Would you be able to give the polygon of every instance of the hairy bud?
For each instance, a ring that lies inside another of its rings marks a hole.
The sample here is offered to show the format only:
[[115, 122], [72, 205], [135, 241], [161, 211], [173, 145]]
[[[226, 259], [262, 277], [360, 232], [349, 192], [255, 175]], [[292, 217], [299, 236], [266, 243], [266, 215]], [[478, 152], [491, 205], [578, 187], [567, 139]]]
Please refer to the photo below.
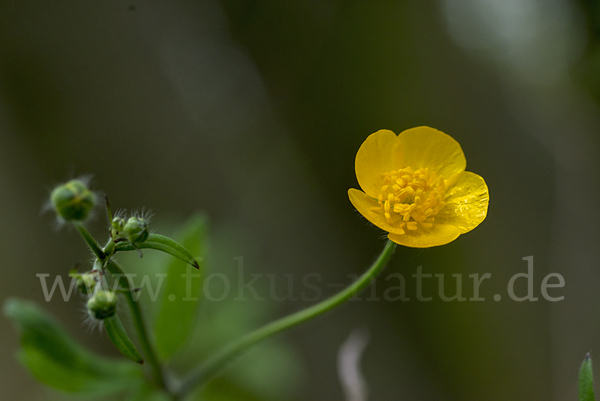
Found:
[[97, 292], [88, 300], [87, 305], [88, 312], [93, 318], [102, 320], [111, 317], [115, 315], [117, 306], [117, 302], [118, 298], [116, 293], [102, 290]]
[[130, 242], [134, 244], [142, 243], [147, 239], [149, 234], [147, 226], [147, 222], [145, 219], [134, 216], [129, 218], [123, 229], [125, 235]]
[[67, 221], [80, 221], [86, 219], [96, 203], [96, 196], [87, 186], [83, 181], [75, 179], [58, 186], [52, 191], [50, 198], [51, 204], [58, 216]]

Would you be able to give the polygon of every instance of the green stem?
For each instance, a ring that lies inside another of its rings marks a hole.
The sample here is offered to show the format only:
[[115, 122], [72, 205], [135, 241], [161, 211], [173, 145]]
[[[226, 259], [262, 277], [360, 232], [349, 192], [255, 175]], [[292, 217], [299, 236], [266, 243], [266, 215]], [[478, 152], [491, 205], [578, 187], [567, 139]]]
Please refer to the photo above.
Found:
[[260, 328], [233, 342], [211, 357], [201, 365], [184, 380], [178, 394], [186, 394], [195, 387], [206, 382], [222, 368], [250, 347], [264, 340], [322, 314], [338, 306], [351, 298], [367, 287], [370, 283], [387, 264], [395, 248], [396, 244], [388, 240], [381, 254], [369, 269], [351, 285], [337, 294], [315, 305], [275, 321]]
[[78, 231], [84, 240], [88, 245], [98, 259], [104, 260], [106, 256], [102, 250], [97, 242], [85, 227], [82, 222], [78, 221], [73, 221], [73, 225]]
[[130, 291], [125, 292], [125, 293], [132, 315], [135, 328], [144, 354], [154, 373], [154, 381], [161, 387], [168, 391], [164, 378], [162, 368], [152, 345], [145, 326], [141, 309], [139, 304], [134, 298], [131, 285], [124, 272], [116, 262], [109, 260], [107, 264], [108, 271], [119, 280], [119, 284]]
[[115, 253], [116, 249], [116, 245], [112, 238], [110, 238], [103, 250], [104, 253], [106, 258], [110, 258]]

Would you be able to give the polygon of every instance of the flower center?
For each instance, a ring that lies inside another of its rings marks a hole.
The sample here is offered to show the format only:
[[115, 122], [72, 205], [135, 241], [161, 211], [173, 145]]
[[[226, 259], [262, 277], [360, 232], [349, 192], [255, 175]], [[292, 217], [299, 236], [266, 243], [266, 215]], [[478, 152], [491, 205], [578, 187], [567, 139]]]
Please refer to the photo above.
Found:
[[428, 168], [420, 168], [413, 172], [410, 166], [399, 170], [387, 172], [382, 174], [384, 178], [381, 192], [378, 196], [378, 202], [379, 206], [371, 208], [371, 210], [383, 213], [388, 223], [400, 229], [404, 235], [403, 227], [409, 230], [417, 230], [419, 225], [425, 228], [431, 228], [435, 217], [444, 206], [445, 184], [443, 177], [439, 176], [434, 172], [430, 172]]

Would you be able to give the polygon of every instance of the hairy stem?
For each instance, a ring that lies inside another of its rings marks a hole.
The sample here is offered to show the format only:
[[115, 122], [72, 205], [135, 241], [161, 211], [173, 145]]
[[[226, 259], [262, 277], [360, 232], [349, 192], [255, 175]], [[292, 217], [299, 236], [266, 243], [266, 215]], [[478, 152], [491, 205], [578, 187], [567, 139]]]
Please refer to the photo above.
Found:
[[109, 260], [106, 266], [109, 272], [119, 280], [119, 283], [123, 288], [128, 289], [125, 293], [132, 315], [135, 328], [144, 354], [154, 373], [154, 380], [160, 387], [168, 390], [164, 379], [162, 367], [158, 359], [147, 332], [142, 313], [139, 303], [134, 298], [131, 285], [124, 272], [116, 262]]
[[78, 221], [73, 221], [73, 224], [89, 247], [99, 260], [105, 260], [105, 254], [97, 242], [94, 238], [89, 232], [82, 222]]
[[112, 238], [111, 237], [103, 249], [103, 251], [105, 255], [106, 258], [110, 258], [115, 253], [115, 249], [116, 245]]

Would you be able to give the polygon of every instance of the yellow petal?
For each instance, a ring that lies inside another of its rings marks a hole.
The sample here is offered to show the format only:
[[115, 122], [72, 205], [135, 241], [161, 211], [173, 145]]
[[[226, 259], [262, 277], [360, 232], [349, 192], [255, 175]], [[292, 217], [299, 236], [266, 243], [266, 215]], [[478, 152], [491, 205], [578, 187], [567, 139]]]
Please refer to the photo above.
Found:
[[443, 224], [433, 224], [432, 228], [424, 228], [420, 227], [417, 231], [406, 231], [406, 234], [398, 234], [392, 233], [388, 234], [388, 238], [395, 243], [405, 246], [417, 248], [424, 248], [446, 244], [457, 238], [461, 233], [457, 227]]
[[[354, 206], [365, 218], [378, 227], [388, 232], [395, 233], [401, 233], [405, 231], [402, 228], [388, 223], [386, 218], [380, 213], [375, 212], [370, 209], [373, 207], [377, 207], [378, 205], [377, 201], [373, 199], [363, 192], [356, 189], [349, 189], [348, 194], [350, 200]], [[400, 224], [403, 220], [398, 219]]]
[[447, 179], [457, 173], [464, 171], [466, 167], [466, 160], [463, 152], [458, 142], [448, 135], [442, 132], [432, 128], [423, 126], [406, 130], [399, 134], [398, 138], [400, 155], [395, 156], [397, 160], [401, 160], [402, 167], [409, 166], [414, 170], [421, 168], [428, 168]]
[[446, 190], [445, 204], [438, 215], [435, 216], [435, 223], [446, 224], [456, 226], [462, 234], [471, 230], [480, 224], [486, 218], [489, 201], [489, 194], [487, 185], [482, 177], [472, 172], [464, 172], [451, 180], [456, 182]]
[[355, 168], [356, 174], [360, 187], [371, 197], [376, 198], [381, 191], [383, 184], [383, 180], [382, 173], [388, 172], [392, 170], [400, 168], [396, 155], [399, 144], [396, 134], [388, 130], [379, 130], [368, 137], [362, 144], [357, 153], [355, 161]]

